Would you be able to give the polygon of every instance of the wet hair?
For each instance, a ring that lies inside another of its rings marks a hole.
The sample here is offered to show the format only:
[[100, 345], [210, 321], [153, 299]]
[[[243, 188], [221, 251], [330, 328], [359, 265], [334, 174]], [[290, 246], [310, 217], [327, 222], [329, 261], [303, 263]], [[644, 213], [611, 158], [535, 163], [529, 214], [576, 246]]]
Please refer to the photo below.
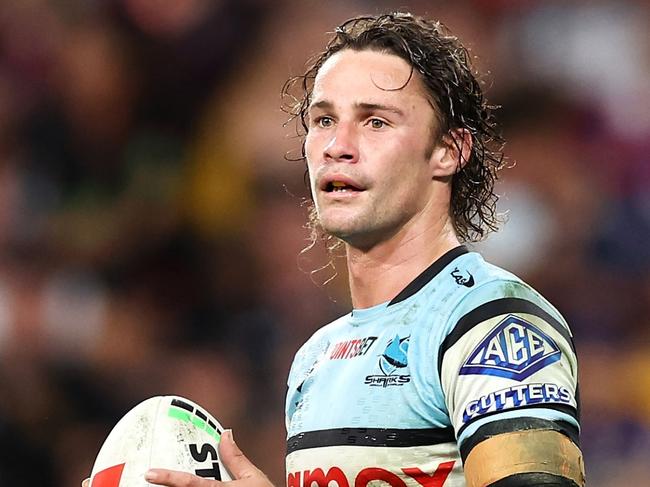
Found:
[[[450, 214], [455, 231], [461, 241], [477, 241], [498, 228], [499, 220], [496, 210], [497, 195], [493, 191], [498, 172], [503, 166], [503, 141], [496, 127], [493, 114], [494, 107], [488, 104], [484, 96], [478, 74], [472, 66], [468, 50], [440, 22], [432, 21], [407, 13], [393, 13], [373, 16], [360, 16], [347, 20], [336, 28], [324, 51], [311, 59], [305, 74], [288, 79], [283, 88], [284, 99], [290, 102], [284, 106], [291, 120], [297, 120], [298, 133], [303, 139], [301, 156], [298, 160], [306, 160], [304, 138], [308, 131], [308, 112], [315, 78], [323, 64], [336, 53], [346, 49], [357, 51], [369, 50], [393, 54], [407, 61], [411, 67], [410, 77], [400, 89], [407, 85], [416, 71], [420, 76], [437, 117], [438, 129], [432, 138], [432, 146], [452, 140], [462, 157], [462, 142], [452, 135], [460, 130], [466, 130], [472, 137], [471, 153], [453, 176], [451, 182]], [[310, 220], [313, 232], [317, 223], [313, 211]]]

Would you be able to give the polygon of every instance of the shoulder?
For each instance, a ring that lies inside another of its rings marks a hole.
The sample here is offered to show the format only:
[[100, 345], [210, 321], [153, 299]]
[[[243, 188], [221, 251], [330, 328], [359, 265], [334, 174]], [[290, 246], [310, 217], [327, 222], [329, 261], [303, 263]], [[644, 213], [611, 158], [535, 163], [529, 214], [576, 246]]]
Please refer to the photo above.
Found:
[[559, 311], [535, 289], [513, 273], [485, 261], [478, 252], [467, 252], [457, 257], [445, 267], [412, 298], [418, 309], [423, 310], [418, 331], [419, 339], [424, 341], [430, 355], [432, 348], [437, 351], [438, 370], [446, 352], [465, 336], [480, 336], [488, 325], [495, 325], [494, 321], [512, 315], [528, 322], [544, 321], [543, 327], [549, 326], [573, 346], [569, 327]]
[[469, 252], [456, 260], [450, 275], [455, 279], [457, 284], [465, 285], [465, 295], [470, 295], [475, 299], [484, 296], [487, 300], [501, 297], [518, 297], [531, 298], [547, 302], [535, 289], [515, 274], [494, 264], [487, 262], [478, 252]]
[[569, 327], [561, 313], [534, 288], [515, 275], [501, 268], [484, 261], [474, 253], [474, 258], [467, 262], [467, 274], [473, 272], [474, 281], [473, 286], [459, 293], [449, 314], [446, 324], [445, 337], [441, 346], [442, 354], [469, 333], [482, 336], [486, 329], [500, 324], [499, 329], [507, 328], [509, 324], [533, 330], [542, 331], [546, 329], [566, 342], [570, 349], [574, 349], [573, 340]]
[[560, 333], [570, 335], [568, 326], [559, 311], [534, 288], [512, 273], [485, 261], [478, 252], [468, 252], [457, 257], [450, 263], [418, 293], [416, 298], [420, 306], [428, 310], [431, 318], [431, 332], [439, 344], [444, 340], [449, 343], [478, 323], [488, 318], [508, 313], [524, 312], [538, 316], [555, 325]]

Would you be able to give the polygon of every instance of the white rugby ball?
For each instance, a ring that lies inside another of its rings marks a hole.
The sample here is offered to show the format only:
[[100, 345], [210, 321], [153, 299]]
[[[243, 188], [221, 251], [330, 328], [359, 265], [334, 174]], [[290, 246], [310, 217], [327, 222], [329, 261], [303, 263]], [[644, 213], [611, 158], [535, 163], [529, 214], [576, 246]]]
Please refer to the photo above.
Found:
[[150, 485], [144, 478], [145, 472], [151, 468], [163, 468], [188, 472], [207, 479], [232, 480], [231, 476], [222, 464], [218, 455], [217, 448], [223, 429], [219, 422], [202, 408], [188, 399], [176, 396], [156, 396], [142, 402], [129, 411], [115, 426], [106, 439], [97, 456], [92, 470], [90, 487], [145, 487]]

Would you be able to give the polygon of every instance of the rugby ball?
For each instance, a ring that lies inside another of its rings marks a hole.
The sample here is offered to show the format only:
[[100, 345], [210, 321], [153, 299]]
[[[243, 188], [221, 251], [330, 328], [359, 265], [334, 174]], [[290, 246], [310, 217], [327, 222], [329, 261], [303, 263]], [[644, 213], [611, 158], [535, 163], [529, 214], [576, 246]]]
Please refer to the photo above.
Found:
[[128, 412], [115, 426], [109, 434], [96, 457], [90, 480], [90, 487], [145, 487], [150, 485], [144, 478], [145, 472], [151, 468], [162, 468], [188, 472], [207, 479], [232, 480], [231, 476], [222, 464], [218, 455], [217, 448], [223, 429], [219, 422], [202, 408], [188, 399], [176, 396], [156, 396], [143, 401]]

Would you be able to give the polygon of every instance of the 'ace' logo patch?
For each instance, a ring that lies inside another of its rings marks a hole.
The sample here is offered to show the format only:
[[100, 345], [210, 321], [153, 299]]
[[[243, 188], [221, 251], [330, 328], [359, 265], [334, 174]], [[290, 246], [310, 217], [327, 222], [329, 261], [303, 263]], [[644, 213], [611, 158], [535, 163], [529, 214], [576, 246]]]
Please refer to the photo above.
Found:
[[492, 375], [522, 381], [541, 369], [561, 359], [561, 352], [555, 341], [538, 327], [516, 316], [510, 315], [492, 329], [486, 337], [476, 346], [462, 366], [459, 373], [463, 375]]

